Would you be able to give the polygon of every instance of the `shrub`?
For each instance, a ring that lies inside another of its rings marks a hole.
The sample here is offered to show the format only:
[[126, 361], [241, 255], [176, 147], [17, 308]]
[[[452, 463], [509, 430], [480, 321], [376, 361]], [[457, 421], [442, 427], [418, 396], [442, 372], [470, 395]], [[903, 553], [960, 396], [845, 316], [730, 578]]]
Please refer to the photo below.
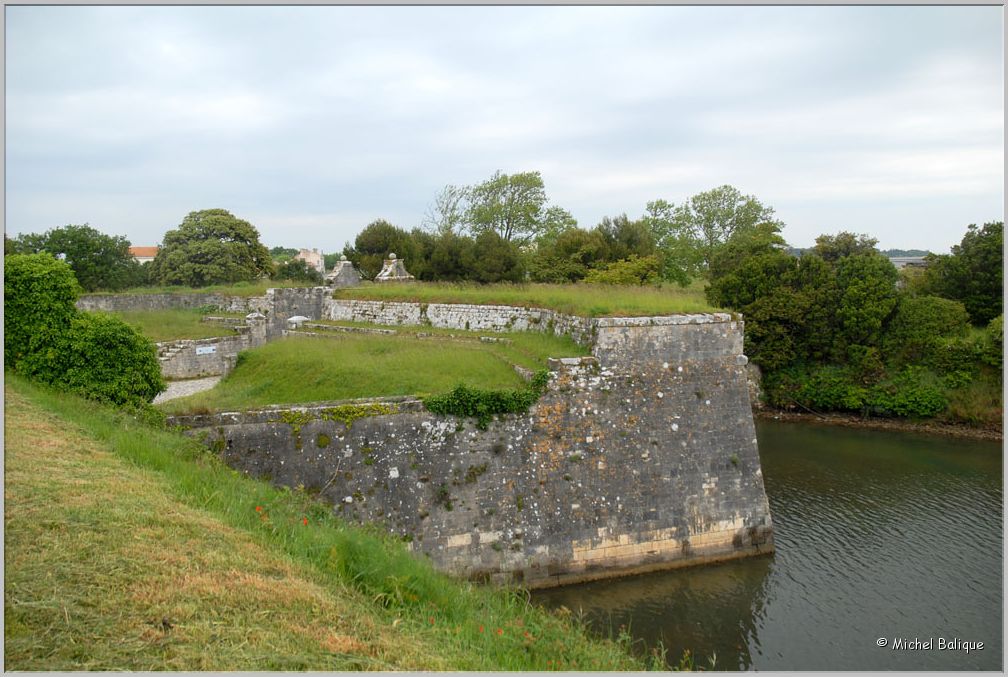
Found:
[[930, 342], [928, 350], [923, 359], [923, 364], [940, 374], [950, 374], [956, 372], [964, 372], [973, 373], [977, 370], [982, 352], [982, 346], [969, 337], [964, 338], [935, 338]]
[[150, 402], [165, 386], [154, 346], [146, 337], [117, 317], [102, 313], [82, 313], [73, 320], [69, 331], [63, 337], [58, 349], [60, 369], [51, 382], [89, 398], [118, 405], [128, 404], [140, 407]]
[[272, 279], [277, 280], [289, 280], [321, 284], [323, 280], [322, 274], [314, 268], [309, 266], [305, 261], [299, 259], [277, 264]]
[[1003, 315], [999, 315], [992, 319], [985, 329], [981, 343], [980, 360], [987, 364], [1001, 370], [1003, 365]]
[[473, 388], [460, 384], [449, 393], [429, 397], [423, 400], [425, 408], [436, 414], [453, 415], [463, 417], [475, 417], [479, 428], [485, 430], [493, 416], [499, 414], [524, 412], [537, 401], [539, 397], [545, 390], [549, 377], [547, 369], [537, 372], [529, 387], [512, 390], [488, 390]]
[[661, 263], [657, 255], [651, 255], [643, 257], [632, 255], [626, 259], [607, 264], [605, 269], [590, 269], [584, 279], [584, 282], [617, 285], [644, 285], [658, 281], [661, 268]]
[[868, 405], [878, 413], [907, 417], [921, 418], [932, 417], [943, 411], [949, 404], [941, 389], [931, 382], [933, 379], [926, 369], [921, 367], [908, 367], [889, 382], [880, 384], [873, 389], [868, 397]]
[[899, 301], [896, 312], [885, 332], [884, 343], [888, 355], [895, 359], [905, 362], [920, 361], [931, 348], [935, 338], [963, 337], [967, 334], [969, 323], [969, 316], [962, 303], [934, 296], [902, 296]]
[[54, 368], [55, 348], [77, 313], [75, 304], [80, 288], [69, 265], [45, 253], [24, 255], [16, 254], [5, 257], [4, 350], [6, 365], [28, 376], [37, 376], [51, 372]]

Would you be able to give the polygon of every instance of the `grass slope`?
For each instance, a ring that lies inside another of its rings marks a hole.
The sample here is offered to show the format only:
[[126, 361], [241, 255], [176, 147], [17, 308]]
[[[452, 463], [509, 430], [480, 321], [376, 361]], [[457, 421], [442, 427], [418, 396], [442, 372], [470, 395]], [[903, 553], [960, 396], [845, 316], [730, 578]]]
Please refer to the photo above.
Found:
[[289, 280], [274, 281], [269, 279], [227, 284], [220, 284], [197, 288], [182, 286], [153, 286], [137, 287], [114, 292], [90, 292], [86, 295], [154, 294], [174, 293], [185, 294], [203, 294], [214, 293], [227, 296], [250, 297], [263, 295], [268, 288], [305, 287], [317, 286], [313, 284]]
[[686, 288], [669, 285], [661, 287], [635, 287], [589, 284], [500, 284], [488, 285], [437, 283], [392, 283], [370, 284], [334, 291], [334, 298], [375, 300], [503, 305], [546, 308], [569, 314], [592, 317], [607, 316], [640, 316], [711, 312], [716, 310], [705, 300], [702, 281], [696, 281]]
[[644, 669], [645, 664], [628, 653], [626, 643], [593, 640], [567, 620], [527, 604], [522, 595], [450, 580], [389, 538], [346, 526], [301, 492], [282, 491], [235, 473], [187, 437], [143, 426], [122, 413], [6, 375], [5, 578], [5, 668], [12, 670], [321, 670], [388, 669], [441, 670]]
[[245, 317], [243, 313], [206, 312], [201, 309], [168, 309], [166, 310], [138, 311], [118, 311], [110, 313], [122, 319], [153, 341], [158, 342], [180, 339], [193, 339], [231, 336], [235, 335], [234, 329], [224, 325], [202, 322], [202, 318], [207, 315], [226, 317]]
[[169, 413], [183, 413], [245, 409], [272, 404], [287, 404], [381, 396], [426, 395], [447, 392], [461, 382], [471, 387], [498, 389], [523, 387], [524, 382], [510, 365], [514, 363], [534, 369], [545, 368], [545, 356], [567, 356], [584, 354], [584, 350], [569, 340], [529, 333], [509, 335], [515, 343], [505, 344], [415, 338], [409, 335], [389, 336], [338, 334], [322, 338], [288, 337], [242, 353], [234, 370], [212, 389], [164, 403], [160, 408]]

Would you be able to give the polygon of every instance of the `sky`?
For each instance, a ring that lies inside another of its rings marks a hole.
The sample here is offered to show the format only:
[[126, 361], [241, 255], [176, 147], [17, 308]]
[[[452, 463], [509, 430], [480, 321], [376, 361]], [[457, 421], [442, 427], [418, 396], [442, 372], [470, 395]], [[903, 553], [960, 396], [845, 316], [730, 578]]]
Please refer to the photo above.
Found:
[[11, 236], [82, 222], [140, 245], [156, 244], [192, 210], [223, 208], [255, 225], [265, 246], [307, 247], [335, 253], [378, 217], [407, 229], [417, 227], [443, 186], [480, 184], [496, 172], [540, 171], [551, 204], [566, 208], [584, 229], [623, 212], [636, 219], [658, 197], [678, 205], [697, 193], [728, 183], [776, 210], [789, 245], [810, 247], [818, 235], [846, 230], [876, 237], [880, 248], [918, 248], [946, 254], [971, 224], [1004, 219], [1004, 136], [1003, 7], [974, 6], [809, 7], [597, 6], [264, 7], [260, 6], [6, 6], [5, 11], [5, 231]]

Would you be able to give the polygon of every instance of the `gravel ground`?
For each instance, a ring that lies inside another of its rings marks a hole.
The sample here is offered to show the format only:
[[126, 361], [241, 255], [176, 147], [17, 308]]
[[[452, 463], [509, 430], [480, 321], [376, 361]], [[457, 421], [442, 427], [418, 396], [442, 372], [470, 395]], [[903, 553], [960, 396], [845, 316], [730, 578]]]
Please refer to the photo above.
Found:
[[177, 381], [167, 381], [167, 391], [160, 394], [153, 400], [153, 404], [158, 404], [166, 401], [193, 394], [211, 388], [221, 380], [222, 376], [212, 376], [203, 378]]

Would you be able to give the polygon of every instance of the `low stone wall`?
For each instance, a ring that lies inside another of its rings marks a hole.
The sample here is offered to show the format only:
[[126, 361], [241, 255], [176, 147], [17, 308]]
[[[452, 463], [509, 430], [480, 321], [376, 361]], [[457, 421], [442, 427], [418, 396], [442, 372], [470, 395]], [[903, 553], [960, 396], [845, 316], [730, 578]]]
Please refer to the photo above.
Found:
[[395, 326], [404, 325], [419, 325], [462, 330], [502, 332], [517, 331], [538, 331], [570, 336], [583, 345], [590, 345], [593, 339], [595, 320], [568, 315], [545, 309], [509, 306], [347, 300], [343, 299], [326, 299], [322, 311], [324, 319], [339, 321], [352, 321]]
[[741, 350], [741, 323], [724, 314], [595, 322], [597, 358], [551, 360], [552, 377], [548, 390], [526, 415], [501, 416], [481, 431], [473, 420], [434, 415], [409, 398], [176, 418], [171, 422], [188, 427], [236, 468], [282, 485], [315, 490], [348, 520], [379, 523], [411, 541], [412, 548], [429, 556], [439, 569], [478, 579], [514, 581], [537, 587], [766, 553], [773, 549], [772, 525], [761, 472]]
[[233, 368], [239, 352], [251, 346], [250, 337], [247, 333], [243, 335], [198, 339], [185, 339], [156, 343], [162, 376], [167, 380], [186, 379], [228, 374]]
[[225, 312], [263, 312], [268, 308], [266, 296], [254, 297], [230, 296], [210, 293], [163, 293], [161, 294], [98, 294], [84, 295], [78, 298], [76, 306], [79, 310], [117, 312], [163, 310], [167, 309], [212, 307]]

